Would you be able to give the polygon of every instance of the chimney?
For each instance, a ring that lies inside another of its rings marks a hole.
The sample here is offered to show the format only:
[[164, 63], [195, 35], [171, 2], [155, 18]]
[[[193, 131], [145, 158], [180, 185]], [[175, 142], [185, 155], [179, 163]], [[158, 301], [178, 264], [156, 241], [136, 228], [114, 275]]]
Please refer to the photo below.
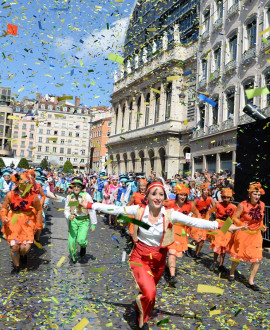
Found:
[[75, 105], [77, 108], [80, 104], [80, 98], [76, 96], [75, 99]]

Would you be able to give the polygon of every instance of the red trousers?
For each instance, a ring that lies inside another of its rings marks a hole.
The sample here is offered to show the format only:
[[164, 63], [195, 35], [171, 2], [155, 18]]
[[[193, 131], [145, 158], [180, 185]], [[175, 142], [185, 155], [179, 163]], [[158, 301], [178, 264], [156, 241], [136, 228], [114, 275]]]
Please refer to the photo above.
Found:
[[[160, 279], [163, 273], [165, 267], [167, 252], [167, 248], [153, 247], [146, 245], [139, 241], [135, 246], [130, 256], [130, 266], [137, 285], [137, 289], [140, 291], [136, 299], [136, 308], [139, 312], [139, 327], [142, 327], [148, 320], [151, 312], [154, 307], [155, 303], [156, 290], [156, 286]], [[139, 264], [140, 265], [133, 264], [132, 262]]]

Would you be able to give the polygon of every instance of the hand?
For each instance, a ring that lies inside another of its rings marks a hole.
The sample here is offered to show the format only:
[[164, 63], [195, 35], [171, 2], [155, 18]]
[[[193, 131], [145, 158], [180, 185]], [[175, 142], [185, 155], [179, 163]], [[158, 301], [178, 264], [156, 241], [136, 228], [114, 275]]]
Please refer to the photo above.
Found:
[[79, 202], [80, 206], [82, 206], [83, 208], [87, 208], [87, 206], [88, 202], [86, 201], [81, 201]]
[[72, 221], [75, 217], [75, 215], [71, 214], [73, 215], [70, 215], [69, 219]]
[[267, 227], [263, 225], [262, 230], [261, 228], [262, 232], [266, 232], [267, 228]]
[[9, 218], [7, 217], [6, 216], [3, 222], [6, 223], [10, 222], [9, 221]]
[[95, 230], [95, 228], [91, 228], [91, 232], [94, 232]]
[[233, 224], [229, 227], [228, 231], [233, 233], [234, 232], [237, 230], [244, 229], [242, 228], [247, 229], [247, 226], [249, 225], [246, 224], [242, 226], [237, 226], [234, 224]]

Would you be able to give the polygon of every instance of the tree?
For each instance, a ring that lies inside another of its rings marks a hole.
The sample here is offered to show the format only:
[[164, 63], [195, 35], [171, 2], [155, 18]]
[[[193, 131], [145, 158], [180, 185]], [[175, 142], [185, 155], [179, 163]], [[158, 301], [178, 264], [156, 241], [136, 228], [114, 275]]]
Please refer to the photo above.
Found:
[[63, 168], [63, 172], [66, 173], [74, 173], [73, 164], [72, 166], [71, 162], [67, 160], [64, 164]]
[[0, 158], [0, 168], [5, 168], [6, 166], [2, 158]]
[[47, 169], [49, 165], [49, 164], [46, 158], [43, 158], [43, 159], [40, 164], [40, 165], [44, 170], [48, 170]]
[[29, 169], [29, 164], [26, 158], [21, 158], [17, 166], [19, 168], [25, 169]]

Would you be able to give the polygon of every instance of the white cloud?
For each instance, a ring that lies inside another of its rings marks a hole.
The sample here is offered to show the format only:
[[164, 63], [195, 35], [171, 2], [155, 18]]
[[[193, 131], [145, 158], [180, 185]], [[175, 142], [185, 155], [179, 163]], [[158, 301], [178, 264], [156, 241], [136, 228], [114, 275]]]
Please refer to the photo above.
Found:
[[55, 43], [56, 48], [60, 51], [65, 52], [69, 50], [70, 50], [71, 47], [74, 42], [74, 39], [72, 37], [69, 37], [65, 38], [56, 38]]
[[94, 31], [91, 35], [84, 39], [84, 43], [80, 46], [81, 50], [75, 55], [80, 58], [92, 56], [106, 56], [110, 53], [116, 53], [120, 54], [122, 51], [122, 47], [125, 37], [126, 30], [128, 22], [128, 18], [124, 18], [114, 22], [109, 29], [103, 29], [98, 31]]

